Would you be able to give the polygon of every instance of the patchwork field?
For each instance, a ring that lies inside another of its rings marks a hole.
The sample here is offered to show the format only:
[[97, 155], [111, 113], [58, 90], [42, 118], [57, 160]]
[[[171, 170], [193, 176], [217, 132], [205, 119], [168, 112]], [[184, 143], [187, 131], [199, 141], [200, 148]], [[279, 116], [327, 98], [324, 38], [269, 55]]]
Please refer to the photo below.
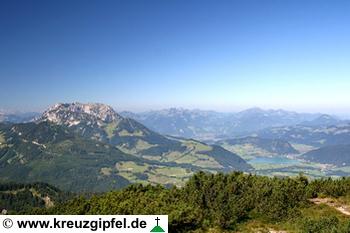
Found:
[[179, 186], [183, 185], [184, 183], [193, 173], [191, 170], [183, 168], [175, 167], [169, 167], [153, 165], [138, 164], [134, 162], [121, 162], [116, 164], [115, 169], [108, 172], [117, 172], [121, 176], [133, 183], [138, 183], [149, 184], [147, 183], [155, 184], [159, 184], [168, 185], [173, 184]]

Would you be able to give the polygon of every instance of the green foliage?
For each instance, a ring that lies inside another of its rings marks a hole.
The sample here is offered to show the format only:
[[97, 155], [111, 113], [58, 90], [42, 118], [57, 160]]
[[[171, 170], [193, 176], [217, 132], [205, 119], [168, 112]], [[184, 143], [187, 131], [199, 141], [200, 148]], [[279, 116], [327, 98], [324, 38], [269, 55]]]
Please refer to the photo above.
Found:
[[301, 227], [303, 233], [346, 233], [350, 232], [350, 222], [346, 223], [341, 223], [338, 218], [334, 216], [329, 216], [331, 217], [326, 217], [319, 219], [313, 219], [309, 217], [303, 218], [300, 222]]
[[0, 210], [5, 209], [9, 211], [9, 213], [20, 213], [28, 211], [34, 207], [43, 208], [47, 205], [44, 198], [49, 198], [51, 204], [65, 201], [69, 198], [71, 198], [73, 194], [65, 193], [54, 187], [50, 185], [43, 183], [21, 184], [9, 183], [0, 184]]
[[245, 221], [253, 216], [273, 220], [282, 220], [289, 216], [289, 212], [307, 203], [306, 195], [304, 191], [309, 182], [304, 177], [280, 179], [248, 175], [238, 172], [227, 174], [211, 174], [200, 172], [192, 177], [183, 188], [173, 187], [169, 189], [159, 186], [132, 185], [122, 190], [114, 191], [99, 195], [95, 195], [88, 199], [82, 197], [73, 199], [68, 202], [49, 209], [35, 210], [35, 213], [54, 214], [168, 214], [171, 232], [186, 232], [197, 229], [215, 228], [231, 230], [236, 229], [237, 224]]
[[[346, 218], [342, 218], [341, 214], [327, 206], [314, 206], [307, 200], [312, 197], [328, 194], [334, 191], [334, 196], [350, 194], [350, 184], [347, 178], [336, 180], [329, 179], [309, 181], [303, 176], [292, 178], [272, 178], [246, 174], [239, 172], [227, 174], [215, 174], [200, 172], [192, 176], [188, 182], [181, 188], [174, 187], [168, 188], [158, 185], [158, 186], [135, 184], [123, 189], [100, 194], [76, 197], [64, 203], [58, 202], [53, 208], [42, 208], [43, 204], [33, 199], [29, 206], [42, 207], [31, 209], [27, 208], [25, 213], [32, 214], [95, 214], [99, 215], [112, 214], [126, 215], [131, 214], [164, 214], [169, 215], [169, 224], [170, 232], [230, 232], [240, 230], [243, 224], [256, 221], [262, 223], [261, 229], [268, 229], [272, 226], [280, 226], [292, 231], [310, 233], [316, 232], [339, 233], [349, 232], [350, 228]], [[20, 198], [27, 199], [28, 193], [22, 193]], [[8, 189], [8, 187], [0, 186], [0, 192]], [[12, 190], [18, 190], [21, 186], [12, 188]], [[46, 193], [44, 189], [41, 193]]]
[[309, 197], [316, 197], [319, 195], [323, 195], [327, 196], [336, 197], [345, 196], [346, 194], [350, 194], [350, 177], [345, 178], [344, 176], [343, 178], [339, 179], [334, 179], [328, 178], [313, 180], [307, 188], [307, 192]]

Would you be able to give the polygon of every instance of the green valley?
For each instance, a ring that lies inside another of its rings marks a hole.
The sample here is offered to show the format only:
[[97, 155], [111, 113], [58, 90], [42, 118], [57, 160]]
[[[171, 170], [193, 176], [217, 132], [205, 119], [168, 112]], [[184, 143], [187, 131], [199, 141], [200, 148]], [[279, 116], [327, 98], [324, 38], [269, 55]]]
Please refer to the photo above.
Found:
[[148, 129], [136, 121], [119, 116], [113, 109], [108, 106], [100, 104], [58, 104], [48, 110], [35, 122], [15, 124], [9, 123], [0, 123], [0, 181], [27, 182], [46, 182], [67, 191], [84, 192], [93, 192], [106, 191], [127, 186], [132, 183], [157, 184], [182, 186], [193, 173], [201, 170], [214, 173], [234, 170], [249, 171], [253, 168], [237, 155], [218, 146], [208, 145], [199, 141], [162, 136]]

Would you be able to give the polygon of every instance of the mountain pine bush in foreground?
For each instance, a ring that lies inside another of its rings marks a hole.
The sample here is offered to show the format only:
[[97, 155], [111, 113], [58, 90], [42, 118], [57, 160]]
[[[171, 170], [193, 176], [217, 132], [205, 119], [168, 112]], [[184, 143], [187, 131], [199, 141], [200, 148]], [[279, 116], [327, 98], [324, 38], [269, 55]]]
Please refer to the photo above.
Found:
[[169, 215], [169, 222], [170, 232], [205, 232], [209, 229], [220, 232], [249, 232], [248, 228], [243, 228], [256, 221], [269, 226], [286, 228], [293, 232], [349, 232], [349, 226], [348, 219], [326, 206], [315, 206], [308, 199], [325, 195], [334, 197], [347, 196], [350, 192], [350, 178], [336, 180], [328, 179], [310, 181], [302, 176], [291, 178], [272, 178], [245, 174], [238, 172], [227, 174], [210, 174], [199, 172], [192, 177], [183, 188], [173, 187], [169, 189], [159, 186], [132, 185], [124, 189], [109, 192], [88, 197], [80, 196], [50, 208], [34, 208], [28, 213], [35, 214], [164, 214]]

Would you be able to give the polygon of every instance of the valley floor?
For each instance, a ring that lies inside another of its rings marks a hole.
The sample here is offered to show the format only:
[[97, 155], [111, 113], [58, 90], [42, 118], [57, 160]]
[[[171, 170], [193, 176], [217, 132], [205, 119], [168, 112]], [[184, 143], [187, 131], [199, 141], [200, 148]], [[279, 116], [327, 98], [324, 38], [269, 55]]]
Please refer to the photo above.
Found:
[[296, 154], [281, 155], [269, 152], [257, 146], [252, 144], [236, 145], [232, 146], [232, 145], [223, 144], [222, 146], [226, 149], [238, 155], [252, 165], [255, 170], [255, 174], [267, 176], [283, 176], [281, 177], [297, 176], [301, 174], [305, 175], [310, 178], [315, 179], [325, 177], [332, 177], [334, 178], [346, 176], [350, 176], [350, 166], [345, 166], [339, 167], [329, 164], [325, 164], [307, 161], [301, 158], [302, 154], [318, 148], [309, 145], [299, 144], [292, 144], [292, 146], [300, 152]]

